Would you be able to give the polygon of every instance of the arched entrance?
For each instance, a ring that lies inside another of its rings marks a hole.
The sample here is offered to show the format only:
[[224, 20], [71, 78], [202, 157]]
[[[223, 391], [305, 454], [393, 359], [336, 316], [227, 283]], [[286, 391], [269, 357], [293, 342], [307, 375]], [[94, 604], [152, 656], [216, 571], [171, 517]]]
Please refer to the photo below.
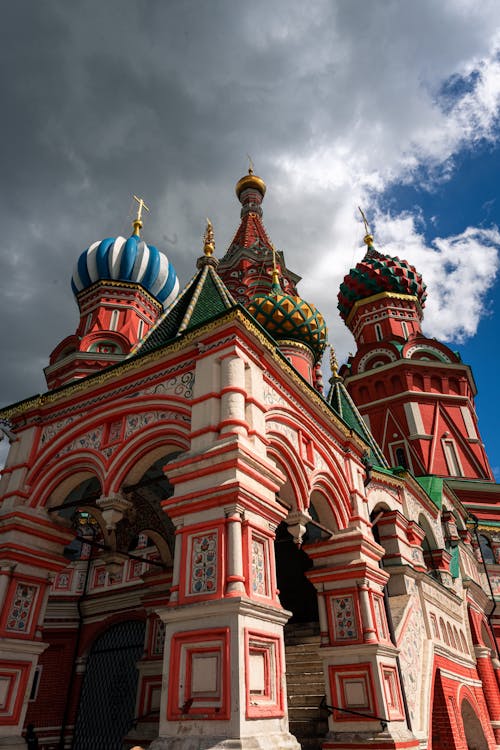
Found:
[[461, 714], [468, 750], [488, 750], [489, 745], [483, 731], [481, 722], [472, 706], [467, 699], [463, 699], [461, 707]]
[[112, 626], [96, 640], [89, 654], [80, 700], [74, 736], [73, 750], [95, 750], [100, 747], [109, 750], [121, 750], [123, 746], [122, 739], [132, 727], [135, 708], [138, 674], [136, 664], [144, 651], [145, 623], [138, 620], [130, 620]]
[[[306, 571], [312, 568], [313, 564], [306, 552], [296, 544], [293, 538], [287, 529], [286, 523], [282, 522], [278, 527], [276, 533], [275, 548], [277, 583], [280, 601], [283, 607], [293, 613], [288, 623], [310, 623], [318, 621], [318, 612], [317, 593], [314, 587], [305, 575]], [[309, 528], [304, 539], [305, 544], [309, 541]]]

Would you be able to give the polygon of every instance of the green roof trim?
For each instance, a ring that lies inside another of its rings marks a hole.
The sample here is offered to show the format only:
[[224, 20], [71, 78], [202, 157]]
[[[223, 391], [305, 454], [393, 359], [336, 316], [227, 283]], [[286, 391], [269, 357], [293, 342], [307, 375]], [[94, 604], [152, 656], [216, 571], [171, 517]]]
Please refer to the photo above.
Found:
[[371, 456], [376, 464], [382, 467], [387, 467], [387, 463], [383, 454], [349, 394], [341, 377], [335, 375], [331, 380], [332, 385], [328, 396], [327, 401], [333, 410], [350, 429], [354, 430], [357, 434], [370, 448]]
[[438, 509], [442, 509], [443, 479], [444, 478], [432, 475], [423, 476], [415, 477], [416, 480], [428, 495], [434, 504]]
[[176, 337], [215, 318], [220, 314], [236, 306], [236, 303], [216, 271], [217, 260], [203, 255], [198, 261], [198, 271], [145, 337], [132, 352], [131, 356], [148, 353], [170, 342]]
[[453, 579], [457, 579], [460, 575], [459, 558], [459, 549], [458, 545], [453, 547], [447, 547], [448, 552], [451, 554], [450, 569], [450, 573]]

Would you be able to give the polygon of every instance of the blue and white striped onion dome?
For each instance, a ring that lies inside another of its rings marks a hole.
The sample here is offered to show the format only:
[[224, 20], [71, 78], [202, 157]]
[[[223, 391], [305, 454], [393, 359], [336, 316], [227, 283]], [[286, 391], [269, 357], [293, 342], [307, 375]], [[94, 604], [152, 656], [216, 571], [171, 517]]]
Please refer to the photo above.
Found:
[[166, 256], [154, 246], [148, 245], [137, 235], [133, 235], [127, 239], [123, 237], [107, 238], [93, 243], [80, 256], [75, 266], [71, 284], [73, 292], [76, 295], [96, 282], [109, 280], [140, 284], [145, 290], [166, 307], [176, 298], [179, 290], [179, 283], [175, 269]]

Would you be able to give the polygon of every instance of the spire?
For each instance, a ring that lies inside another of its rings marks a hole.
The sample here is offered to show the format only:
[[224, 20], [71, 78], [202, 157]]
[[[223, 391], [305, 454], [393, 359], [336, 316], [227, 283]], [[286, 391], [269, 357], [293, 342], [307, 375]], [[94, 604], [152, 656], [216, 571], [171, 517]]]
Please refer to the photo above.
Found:
[[342, 381], [343, 383], [343, 378], [339, 375], [338, 370], [338, 364], [335, 351], [333, 345], [330, 345], [330, 366], [332, 375], [329, 381], [332, 385], [334, 381]]
[[274, 285], [274, 266], [277, 266], [280, 282], [280, 291], [297, 295], [296, 285], [301, 278], [286, 268], [284, 258], [281, 252], [277, 252], [273, 259], [273, 246], [262, 221], [262, 203], [266, 188], [264, 181], [254, 173], [253, 164], [250, 159], [249, 171], [236, 183], [236, 193], [241, 204], [241, 222], [226, 253], [220, 262], [219, 273], [236, 300], [246, 306], [256, 293], [269, 293], [269, 281]]
[[370, 449], [372, 458], [377, 465], [384, 467], [388, 465], [380, 449], [348, 392], [344, 384], [344, 380], [338, 373], [338, 364], [335, 352], [333, 346], [330, 346], [330, 365], [332, 373], [330, 380], [331, 387], [327, 397], [327, 401], [334, 412], [342, 421], [367, 443]]
[[364, 240], [365, 243], [369, 248], [373, 246], [373, 236], [370, 230], [370, 228], [367, 220], [365, 214], [362, 209], [358, 205], [358, 209], [362, 217], [365, 229], [365, 233]]
[[235, 301], [217, 272], [218, 260], [213, 254], [215, 249], [214, 235], [212, 223], [207, 219], [203, 240], [203, 246], [204, 254], [198, 258], [196, 263], [198, 271], [146, 336], [132, 352], [132, 355], [146, 353], [165, 345], [175, 338], [197, 326], [207, 322], [222, 313], [234, 307]]
[[145, 203], [143, 199], [133, 195], [133, 199], [138, 203], [137, 215], [133, 222], [133, 235], [140, 237], [140, 231], [143, 227], [142, 214], [142, 210], [144, 209], [149, 212], [150, 210], [148, 206]]
[[215, 244], [214, 237], [213, 226], [209, 218], [207, 218], [206, 221], [207, 222], [204, 236], [204, 252], [205, 256], [209, 257], [213, 256], [215, 249]]

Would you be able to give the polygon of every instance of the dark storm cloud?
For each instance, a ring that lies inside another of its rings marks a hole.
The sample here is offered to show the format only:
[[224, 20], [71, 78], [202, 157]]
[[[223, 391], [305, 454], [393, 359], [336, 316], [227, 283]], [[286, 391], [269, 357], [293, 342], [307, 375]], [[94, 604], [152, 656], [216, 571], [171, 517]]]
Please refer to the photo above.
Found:
[[[448, 3], [407, 3], [323, 2], [207, 0], [125, 0], [87, 1], [22, 0], [3, 6], [0, 33], [0, 76], [2, 96], [0, 167], [2, 226], [0, 253], [1, 401], [6, 404], [44, 389], [42, 370], [52, 349], [76, 327], [78, 315], [68, 282], [78, 254], [96, 239], [129, 232], [132, 194], [142, 194], [151, 208], [143, 236], [169, 253], [183, 284], [192, 275], [206, 215], [214, 221], [218, 256], [222, 255], [238, 223], [239, 207], [232, 188], [246, 168], [248, 152], [270, 187], [264, 204], [266, 225], [276, 245], [286, 251], [289, 264], [305, 277], [305, 287], [334, 324], [335, 336], [342, 330], [336, 316], [333, 290], [355, 253], [360, 234], [353, 218], [359, 196], [381, 188], [411, 170], [425, 151], [423, 146], [441, 126], [433, 98], [439, 83], [462, 63], [488, 52], [489, 28], [494, 28], [495, 4], [484, 3], [481, 17]], [[448, 158], [448, 152], [436, 145], [434, 159]]]

